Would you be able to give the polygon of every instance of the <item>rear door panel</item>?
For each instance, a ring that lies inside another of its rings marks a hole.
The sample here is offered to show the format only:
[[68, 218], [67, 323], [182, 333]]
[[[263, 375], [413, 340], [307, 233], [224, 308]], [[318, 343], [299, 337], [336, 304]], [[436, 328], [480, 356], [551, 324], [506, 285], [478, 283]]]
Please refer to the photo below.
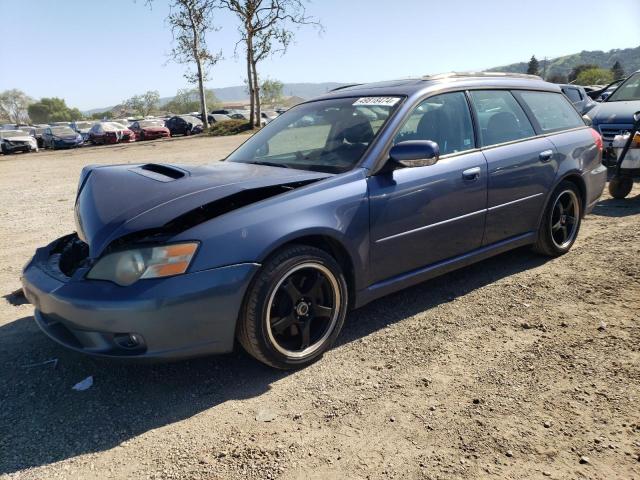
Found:
[[[546, 138], [542, 137], [487, 149], [483, 152], [487, 161], [489, 174], [488, 195], [488, 208], [484, 244], [488, 245], [508, 238], [536, 230], [540, 212], [544, 205], [547, 193], [554, 181], [558, 167], [558, 155], [554, 144]], [[552, 151], [551, 159], [545, 161], [541, 160], [540, 154], [547, 151]]]

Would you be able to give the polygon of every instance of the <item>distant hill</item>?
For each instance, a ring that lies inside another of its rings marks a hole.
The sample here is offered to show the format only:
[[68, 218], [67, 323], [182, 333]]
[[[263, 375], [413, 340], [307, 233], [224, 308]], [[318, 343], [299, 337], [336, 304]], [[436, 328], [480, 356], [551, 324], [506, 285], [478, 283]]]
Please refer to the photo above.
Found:
[[[601, 51], [584, 51], [574, 54], [546, 60], [546, 71], [547, 77], [554, 75], [568, 75], [575, 66], [582, 64], [594, 64], [604, 68], [611, 68], [616, 61], [620, 61], [626, 73], [628, 74], [640, 69], [640, 46], [635, 48], [615, 49], [607, 52]], [[299, 97], [303, 99], [309, 99], [323, 94], [345, 84], [334, 82], [326, 82], [322, 83], [284, 83], [283, 94], [288, 97]], [[216, 95], [222, 102], [244, 101], [248, 99], [245, 85], [213, 89]], [[486, 71], [496, 71], [520, 73], [526, 73], [529, 59], [522, 62], [491, 68]], [[82, 113], [87, 115], [108, 110], [114, 106], [88, 110]], [[165, 97], [160, 99], [161, 106], [170, 101], [174, 97]], [[545, 64], [544, 58], [538, 58], [540, 65], [540, 70], [543, 71]]]
[[[285, 83], [283, 89], [283, 95], [287, 97], [299, 97], [305, 99], [309, 99], [323, 94], [331, 90], [340, 86], [345, 85], [345, 83], [329, 82], [323, 83]], [[233, 86], [222, 88], [213, 88], [214, 92], [218, 99], [224, 102], [239, 101], [248, 100], [248, 95], [245, 86]], [[108, 107], [96, 108], [82, 112], [86, 115], [110, 110], [115, 106], [106, 106]], [[164, 97], [160, 99], [160, 106], [164, 105], [173, 99], [173, 97]]]
[[[640, 69], [640, 46], [635, 48], [621, 49], [615, 49], [607, 52], [599, 51], [585, 51], [548, 60], [546, 64], [546, 70], [547, 76], [556, 75], [568, 75], [575, 66], [582, 64], [594, 64], [607, 69], [611, 68], [616, 61], [620, 61], [626, 73], [628, 74]], [[489, 69], [488, 71], [497, 71], [519, 73], [526, 73], [529, 59], [525, 61]], [[537, 57], [540, 63], [540, 70], [543, 71], [545, 63], [543, 58]]]

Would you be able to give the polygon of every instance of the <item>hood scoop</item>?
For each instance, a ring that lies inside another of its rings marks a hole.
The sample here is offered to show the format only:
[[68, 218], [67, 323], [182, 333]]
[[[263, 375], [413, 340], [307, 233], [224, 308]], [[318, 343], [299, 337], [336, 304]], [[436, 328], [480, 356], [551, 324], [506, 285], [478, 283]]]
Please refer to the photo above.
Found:
[[157, 164], [146, 164], [141, 166], [130, 169], [130, 171], [155, 180], [163, 182], [170, 182], [182, 178], [188, 174], [185, 171], [172, 166]]

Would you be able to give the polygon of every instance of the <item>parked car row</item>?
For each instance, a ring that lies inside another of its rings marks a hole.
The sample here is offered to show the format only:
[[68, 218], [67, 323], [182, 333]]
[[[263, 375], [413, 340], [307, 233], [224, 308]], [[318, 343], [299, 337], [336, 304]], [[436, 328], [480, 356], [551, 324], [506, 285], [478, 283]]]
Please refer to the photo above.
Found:
[[[202, 133], [203, 129], [202, 115], [196, 112], [192, 114], [177, 115], [161, 117], [127, 118], [99, 121], [90, 121], [56, 122], [49, 124], [28, 125], [24, 124], [6, 124], [0, 126], [2, 146], [2, 152], [6, 154], [19, 151], [26, 152], [37, 151], [42, 148], [47, 149], [72, 148], [87, 144], [100, 145], [157, 139], [180, 135], [190, 135]], [[207, 116], [209, 124], [233, 120], [250, 120], [250, 111], [225, 109], [211, 111]], [[284, 111], [263, 111], [261, 114], [263, 127]]]
[[[203, 132], [202, 123], [198, 118], [187, 115], [177, 115], [167, 119], [161, 118], [152, 118], [129, 121], [128, 119], [103, 121], [89, 121], [57, 122], [50, 124], [27, 125], [21, 124], [5, 124], [0, 127], [0, 148], [3, 154], [9, 154], [17, 152], [34, 152], [40, 149], [51, 149], [74, 148], [88, 144], [101, 145], [165, 138], [176, 135], [189, 135]], [[216, 121], [224, 121], [220, 118]]]

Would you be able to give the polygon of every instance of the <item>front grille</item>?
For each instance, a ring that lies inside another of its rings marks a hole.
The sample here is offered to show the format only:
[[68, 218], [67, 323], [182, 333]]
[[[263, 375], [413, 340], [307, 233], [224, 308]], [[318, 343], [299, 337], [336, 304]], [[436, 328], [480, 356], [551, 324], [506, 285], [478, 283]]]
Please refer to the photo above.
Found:
[[632, 125], [624, 125], [608, 126], [600, 125], [600, 131], [604, 141], [607, 142], [613, 142], [615, 136], [631, 130]]
[[73, 276], [77, 269], [85, 265], [89, 257], [89, 248], [87, 244], [79, 239], [75, 233], [61, 239], [51, 252], [52, 255], [56, 254], [60, 254], [58, 265], [59, 270], [65, 275], [69, 277]]

